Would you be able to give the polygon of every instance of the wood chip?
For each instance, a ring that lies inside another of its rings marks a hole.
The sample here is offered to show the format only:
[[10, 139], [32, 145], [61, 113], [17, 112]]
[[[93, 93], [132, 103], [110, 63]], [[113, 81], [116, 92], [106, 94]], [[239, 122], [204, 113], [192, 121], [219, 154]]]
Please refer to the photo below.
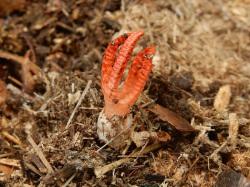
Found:
[[233, 147], [235, 147], [237, 143], [237, 139], [239, 126], [239, 121], [237, 115], [234, 113], [230, 113], [229, 116], [229, 125], [228, 130], [229, 136], [229, 140]]
[[231, 97], [232, 93], [231, 95], [231, 89], [230, 85], [225, 85], [221, 87], [220, 88], [215, 98], [214, 103], [214, 108], [219, 112], [223, 112], [228, 106], [230, 102]]
[[174, 127], [178, 130], [180, 131], [187, 132], [195, 131], [195, 130], [190, 124], [190, 123], [179, 115], [168, 109], [157, 104], [153, 104], [155, 105], [149, 107], [149, 110], [155, 114], [162, 120], [168, 122]]

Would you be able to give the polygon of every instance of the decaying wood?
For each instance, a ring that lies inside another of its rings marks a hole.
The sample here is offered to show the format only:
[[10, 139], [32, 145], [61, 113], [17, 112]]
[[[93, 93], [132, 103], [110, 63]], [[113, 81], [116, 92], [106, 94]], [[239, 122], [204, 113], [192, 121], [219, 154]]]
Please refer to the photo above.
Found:
[[239, 123], [237, 115], [234, 113], [230, 113], [229, 116], [229, 125], [228, 129], [229, 137], [228, 135], [229, 141], [232, 144], [233, 148], [237, 145], [237, 139], [239, 127]]
[[47, 160], [42, 151], [38, 146], [30, 135], [28, 135], [27, 139], [28, 141], [32, 146], [34, 150], [43, 163], [46, 167], [48, 171], [48, 173], [52, 173], [53, 171], [53, 169], [49, 162]]

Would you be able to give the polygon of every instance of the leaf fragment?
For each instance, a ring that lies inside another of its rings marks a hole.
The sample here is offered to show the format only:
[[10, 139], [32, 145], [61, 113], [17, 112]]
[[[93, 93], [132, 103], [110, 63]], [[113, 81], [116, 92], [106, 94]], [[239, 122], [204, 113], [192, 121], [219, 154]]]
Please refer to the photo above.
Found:
[[178, 130], [180, 131], [187, 132], [191, 132], [196, 130], [191, 126], [187, 120], [183, 118], [179, 115], [172, 111], [160, 105], [156, 104], [152, 105], [154, 106], [149, 107], [149, 110], [155, 114], [162, 120], [168, 122], [174, 127]]

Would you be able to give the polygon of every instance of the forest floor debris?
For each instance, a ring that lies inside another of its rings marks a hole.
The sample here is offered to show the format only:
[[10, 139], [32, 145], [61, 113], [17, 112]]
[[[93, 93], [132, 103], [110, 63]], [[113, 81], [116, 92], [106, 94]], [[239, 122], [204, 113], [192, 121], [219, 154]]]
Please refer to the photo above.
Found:
[[[220, 185], [230, 177], [234, 177], [247, 184], [250, 174], [250, 74], [250, 37], [250, 3], [246, 0], [192, 1], [184, 0], [170, 1], [162, 0], [150, 1], [106, 0], [101, 2], [93, 0], [77, 1], [52, 0], [48, 1], [29, 1], [19, 0], [15, 6], [5, 6], [1, 0], [0, 29], [0, 141], [0, 185], [13, 186], [42, 186], [46, 185], [57, 186], [174, 186], [209, 186]], [[96, 122], [104, 103], [100, 87], [100, 73], [102, 54], [111, 39], [126, 32], [144, 30], [145, 36], [135, 49], [135, 53], [151, 43], [158, 48], [153, 61], [154, 67], [145, 90], [132, 109], [133, 120], [138, 130], [150, 132], [165, 131], [169, 140], [155, 149], [146, 150], [153, 145], [138, 140], [138, 144], [144, 144], [136, 158], [130, 157], [136, 146], [132, 143], [124, 152], [125, 156], [103, 144], [98, 140], [96, 132]], [[164, 107], [159, 109], [149, 109], [153, 106]], [[170, 119], [163, 116], [170, 111]], [[86, 88], [86, 92], [80, 93]]]

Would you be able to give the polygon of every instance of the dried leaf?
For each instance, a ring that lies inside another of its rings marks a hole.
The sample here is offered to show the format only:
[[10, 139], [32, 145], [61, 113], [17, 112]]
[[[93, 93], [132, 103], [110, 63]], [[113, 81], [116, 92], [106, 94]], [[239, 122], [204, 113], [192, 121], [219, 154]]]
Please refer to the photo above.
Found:
[[220, 88], [215, 98], [214, 103], [214, 108], [217, 110], [215, 111], [221, 112], [225, 110], [228, 106], [230, 101], [231, 95], [231, 89], [230, 85], [225, 85], [221, 87]]
[[159, 118], [164, 121], [169, 122], [172, 126], [176, 128], [177, 130], [186, 132], [195, 131], [195, 129], [190, 125], [188, 121], [183, 118], [179, 115], [168, 109], [157, 104], [156, 104], [151, 107], [148, 109], [152, 112], [157, 115], [158, 115]]

